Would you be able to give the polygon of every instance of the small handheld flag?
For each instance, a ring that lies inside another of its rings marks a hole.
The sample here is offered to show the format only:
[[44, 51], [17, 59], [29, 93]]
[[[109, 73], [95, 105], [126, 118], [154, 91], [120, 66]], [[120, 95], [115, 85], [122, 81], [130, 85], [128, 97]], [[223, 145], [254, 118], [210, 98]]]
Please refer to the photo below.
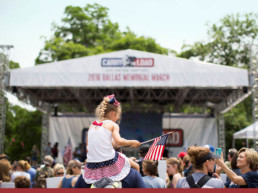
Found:
[[63, 157], [63, 161], [65, 166], [67, 166], [69, 161], [72, 160], [72, 149], [71, 144], [70, 137], [69, 137], [67, 146], [66, 147]]
[[165, 147], [166, 142], [169, 135], [169, 132], [168, 134], [155, 138], [154, 141], [149, 150], [144, 158], [144, 160], [148, 159], [153, 160], [160, 160], [162, 157]]

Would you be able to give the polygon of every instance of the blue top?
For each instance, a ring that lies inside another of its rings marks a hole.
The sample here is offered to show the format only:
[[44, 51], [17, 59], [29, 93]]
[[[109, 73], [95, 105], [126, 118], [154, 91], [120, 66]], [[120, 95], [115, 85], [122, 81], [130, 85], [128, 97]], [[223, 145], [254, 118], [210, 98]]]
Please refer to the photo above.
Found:
[[33, 188], [35, 184], [35, 182], [36, 170], [35, 169], [31, 167], [31, 168], [26, 172], [30, 174], [30, 175], [31, 186], [29, 187]]
[[73, 188], [72, 185], [72, 181], [75, 176], [72, 177], [67, 179], [68, 178], [64, 177], [62, 183], [62, 188]]
[[145, 184], [147, 188], [166, 188], [166, 184], [164, 180], [163, 179], [158, 177], [144, 176], [143, 179]]
[[254, 171], [251, 171], [241, 175], [241, 178], [242, 176], [245, 181], [246, 181], [247, 185], [242, 186], [235, 184], [229, 186], [229, 188], [258, 188], [258, 170]]
[[[122, 183], [122, 188], [146, 188], [146, 186], [142, 178], [142, 177], [139, 172], [138, 172], [134, 169], [131, 168], [129, 174], [121, 181]], [[81, 174], [77, 181], [74, 187], [75, 188], [90, 188], [91, 184], [89, 184], [85, 183], [85, 182], [82, 175]]]

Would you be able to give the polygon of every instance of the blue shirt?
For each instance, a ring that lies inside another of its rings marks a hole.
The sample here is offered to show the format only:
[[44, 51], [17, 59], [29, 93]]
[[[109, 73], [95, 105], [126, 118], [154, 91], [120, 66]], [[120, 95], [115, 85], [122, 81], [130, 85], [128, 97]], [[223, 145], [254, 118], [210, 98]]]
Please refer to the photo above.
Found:
[[247, 185], [242, 186], [235, 184], [229, 186], [229, 188], [258, 188], [258, 170], [256, 171], [251, 171], [241, 175], [241, 178], [242, 176], [245, 181], [246, 181]]
[[26, 172], [30, 174], [30, 175], [31, 187], [30, 185], [31, 188], [34, 187], [35, 183], [36, 170], [35, 169], [31, 167], [31, 168]]
[[163, 179], [158, 177], [145, 176], [144, 175], [143, 180], [147, 188], [166, 188], [166, 184], [164, 180]]
[[[146, 186], [142, 178], [142, 177], [139, 172], [138, 172], [134, 169], [131, 168], [129, 174], [121, 181], [122, 183], [122, 188], [146, 188]], [[86, 184], [84, 180], [82, 174], [81, 174], [76, 183], [74, 187], [75, 188], [90, 188], [91, 184]]]

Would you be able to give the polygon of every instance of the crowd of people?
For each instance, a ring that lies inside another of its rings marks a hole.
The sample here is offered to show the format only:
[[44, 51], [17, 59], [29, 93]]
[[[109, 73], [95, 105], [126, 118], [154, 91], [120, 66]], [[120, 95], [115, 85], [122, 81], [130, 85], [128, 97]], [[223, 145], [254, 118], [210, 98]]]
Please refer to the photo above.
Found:
[[[142, 145], [140, 148], [141, 143], [136, 140], [128, 140], [121, 137], [119, 131], [119, 126], [117, 122], [120, 118], [122, 113], [120, 103], [116, 100], [114, 95], [110, 95], [103, 98], [103, 101], [97, 106], [96, 113], [98, 120], [93, 122], [89, 128], [86, 147], [87, 157], [83, 160], [78, 160], [79, 152], [78, 148], [74, 152], [74, 159], [69, 161], [66, 167], [61, 163], [56, 163], [56, 158], [58, 155], [58, 142], [51, 148], [50, 143], [44, 152], [49, 153], [44, 157], [43, 164], [38, 167], [32, 166], [32, 161], [35, 161], [36, 147], [33, 148], [32, 159], [29, 157], [11, 164], [6, 155], [0, 155], [0, 183], [5, 182], [14, 182], [16, 188], [47, 188], [47, 179], [54, 177], [61, 177], [55, 188], [101, 188], [105, 187], [124, 188], [258, 188], [258, 153], [253, 149], [247, 148], [243, 148], [238, 151], [234, 149], [230, 149], [228, 156], [228, 162], [224, 162], [223, 154], [219, 155], [214, 153], [214, 148], [211, 146], [199, 146], [195, 145], [188, 148], [187, 152], [182, 152], [176, 157], [167, 157], [163, 156], [166, 161], [166, 179], [159, 177], [158, 172], [158, 162], [153, 160], [143, 159], [150, 148]], [[140, 147], [139, 158], [131, 157], [127, 157], [121, 150], [121, 146], [128, 146], [134, 148]], [[220, 177], [223, 172], [228, 178], [226, 182], [223, 182]]]
[[[258, 188], [258, 157], [257, 152], [253, 149], [247, 148], [243, 148], [238, 151], [235, 149], [230, 149], [228, 153], [228, 161], [224, 162], [223, 157], [215, 154], [207, 147], [191, 146], [187, 152], [182, 152], [176, 157], [166, 158], [166, 167], [167, 179], [165, 180], [158, 176], [158, 161], [150, 160], [142, 160], [146, 152], [141, 154], [140, 159], [128, 158], [134, 162], [141, 169], [138, 171], [131, 167], [128, 174], [124, 178], [120, 180], [122, 188], [193, 188], [196, 186], [204, 188]], [[84, 169], [86, 163], [81, 162], [77, 159], [70, 160], [66, 169], [62, 163], [55, 163], [53, 157], [50, 155], [45, 156], [42, 164], [37, 167], [30, 165], [32, 163], [30, 157], [25, 158], [25, 160], [19, 160], [15, 165], [10, 163], [7, 156], [4, 154], [0, 156], [0, 182], [14, 182], [16, 188], [47, 188], [47, 183], [45, 179], [55, 177], [62, 177], [59, 182], [56, 188], [90, 188], [93, 183], [87, 183], [84, 178]], [[223, 182], [220, 177], [221, 174], [227, 174], [227, 182]], [[147, 147], [141, 147], [140, 151]]]

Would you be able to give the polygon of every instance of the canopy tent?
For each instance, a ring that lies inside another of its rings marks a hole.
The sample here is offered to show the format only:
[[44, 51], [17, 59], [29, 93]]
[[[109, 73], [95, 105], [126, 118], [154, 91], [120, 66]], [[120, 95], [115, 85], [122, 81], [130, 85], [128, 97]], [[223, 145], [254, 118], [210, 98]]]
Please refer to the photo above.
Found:
[[258, 121], [256, 121], [256, 122], [241, 130], [234, 133], [233, 136], [234, 139], [257, 139], [258, 137]]
[[239, 102], [248, 95], [249, 88], [248, 71], [243, 69], [190, 60], [169, 56], [127, 49], [126, 50], [67, 60], [49, 63], [23, 69], [15, 69], [10, 71], [10, 79], [7, 86], [11, 92], [15, 93], [20, 99], [30, 103], [37, 108], [42, 109], [43, 103], [54, 104], [58, 104], [67, 103], [86, 107], [89, 112], [93, 112], [96, 105], [105, 94], [115, 93], [121, 102], [131, 102], [132, 105], [136, 100], [142, 102], [155, 104], [162, 106], [167, 103], [179, 106], [183, 104], [200, 105], [207, 105], [212, 106], [220, 112], [229, 108]]

